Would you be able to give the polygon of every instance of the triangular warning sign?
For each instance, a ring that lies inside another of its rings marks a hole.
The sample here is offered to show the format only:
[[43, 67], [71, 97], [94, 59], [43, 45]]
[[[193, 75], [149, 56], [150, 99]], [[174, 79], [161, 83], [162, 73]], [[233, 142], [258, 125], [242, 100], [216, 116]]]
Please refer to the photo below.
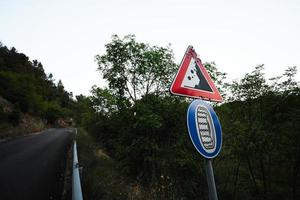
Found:
[[180, 65], [179, 69], [171, 86], [170, 91], [172, 94], [177, 95], [190, 97], [197, 98], [201, 98], [213, 101], [221, 102], [222, 98], [220, 94], [208, 73], [204, 67], [201, 61], [198, 57], [192, 46], [189, 46]]

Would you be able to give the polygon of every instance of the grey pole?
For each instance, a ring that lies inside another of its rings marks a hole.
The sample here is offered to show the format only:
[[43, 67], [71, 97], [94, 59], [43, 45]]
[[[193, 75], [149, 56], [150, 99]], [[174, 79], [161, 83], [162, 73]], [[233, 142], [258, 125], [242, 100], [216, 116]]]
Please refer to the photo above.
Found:
[[79, 165], [77, 153], [77, 147], [76, 140], [77, 132], [77, 128], [75, 128], [75, 139], [73, 147], [73, 166], [72, 183], [72, 200], [83, 200], [82, 190], [80, 180]]
[[73, 147], [73, 169], [72, 186], [72, 200], [83, 200], [82, 191], [80, 180], [79, 170], [79, 166], [77, 154], [77, 147], [76, 142], [75, 140]]
[[213, 170], [212, 163], [211, 159], [204, 159], [206, 160], [205, 167], [207, 180], [209, 192], [209, 200], [218, 200], [216, 188], [215, 183]]

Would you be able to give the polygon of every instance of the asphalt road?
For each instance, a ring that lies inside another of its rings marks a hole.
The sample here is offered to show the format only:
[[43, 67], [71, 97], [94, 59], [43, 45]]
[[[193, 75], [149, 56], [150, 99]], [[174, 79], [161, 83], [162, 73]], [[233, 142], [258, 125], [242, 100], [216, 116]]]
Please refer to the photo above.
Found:
[[63, 189], [63, 177], [66, 163], [67, 153], [71, 146], [73, 135], [73, 129], [50, 129], [36, 135], [26, 136], [13, 140], [0, 143], [0, 199], [7, 200], [37, 200], [60, 199]]

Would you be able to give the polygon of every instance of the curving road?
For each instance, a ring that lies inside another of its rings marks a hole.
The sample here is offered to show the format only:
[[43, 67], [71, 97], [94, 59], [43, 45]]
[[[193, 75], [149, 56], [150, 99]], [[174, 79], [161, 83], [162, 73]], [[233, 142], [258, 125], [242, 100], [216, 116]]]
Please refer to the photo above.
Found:
[[11, 200], [37, 200], [60, 199], [63, 189], [63, 177], [66, 163], [67, 153], [71, 146], [73, 135], [73, 129], [50, 129], [36, 135], [26, 136], [13, 140], [0, 143], [0, 199]]

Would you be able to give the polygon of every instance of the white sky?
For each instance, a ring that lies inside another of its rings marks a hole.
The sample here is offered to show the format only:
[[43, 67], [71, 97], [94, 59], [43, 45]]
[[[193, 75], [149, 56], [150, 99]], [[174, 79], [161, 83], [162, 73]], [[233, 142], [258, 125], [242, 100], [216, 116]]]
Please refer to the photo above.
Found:
[[[153, 45], [165, 46], [171, 42], [175, 55], [176, 63], [180, 62], [188, 45], [193, 45], [202, 61], [215, 61], [220, 71], [228, 73], [229, 80], [240, 78], [247, 72], [251, 72], [257, 64], [265, 64], [267, 77], [281, 75], [287, 67], [296, 65], [300, 68], [300, 1], [294, 0], [238, 0], [130, 0], [84, 0], [80, 1], [72, 0], [0, 0], [0, 42], [9, 47], [14, 46], [18, 51], [26, 54], [31, 60], [36, 59], [42, 63], [47, 73], [53, 73], [55, 80], [62, 80], [67, 90], [72, 92], [76, 95], [82, 93], [87, 95], [92, 85], [103, 85], [104, 83], [99, 74], [94, 56], [105, 52], [105, 44], [111, 41], [111, 34], [117, 34], [122, 37], [126, 34], [135, 34], [138, 41], [149, 43]], [[300, 78], [300, 71], [297, 76], [298, 81]]]

